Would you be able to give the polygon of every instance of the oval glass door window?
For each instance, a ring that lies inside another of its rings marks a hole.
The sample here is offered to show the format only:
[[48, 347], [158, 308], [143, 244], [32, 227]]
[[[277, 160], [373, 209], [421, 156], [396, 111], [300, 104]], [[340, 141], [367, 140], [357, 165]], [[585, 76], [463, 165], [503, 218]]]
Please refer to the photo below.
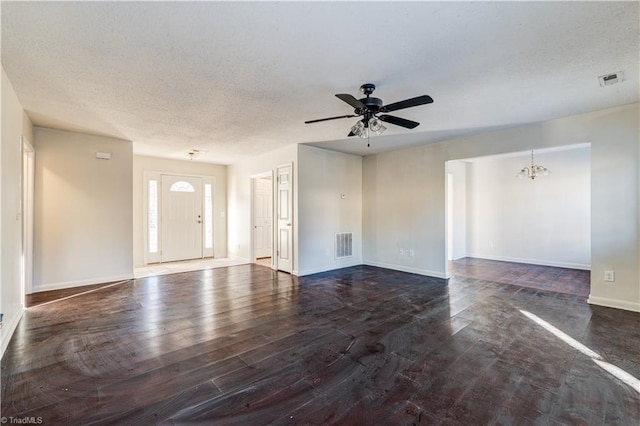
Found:
[[189, 183], [185, 181], [179, 181], [174, 183], [173, 183], [170, 188], [171, 193], [172, 192], [195, 192], [195, 190], [193, 186]]

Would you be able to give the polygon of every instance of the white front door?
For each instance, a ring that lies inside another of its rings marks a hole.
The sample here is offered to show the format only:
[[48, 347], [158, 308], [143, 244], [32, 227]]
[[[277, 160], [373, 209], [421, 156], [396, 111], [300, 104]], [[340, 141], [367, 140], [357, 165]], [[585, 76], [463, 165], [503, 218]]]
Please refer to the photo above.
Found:
[[256, 258], [271, 257], [272, 253], [272, 178], [256, 178], [254, 186], [254, 231], [255, 253]]
[[203, 258], [203, 245], [202, 238], [203, 232], [202, 189], [202, 179], [198, 177], [193, 177], [166, 175], [162, 175], [161, 181], [162, 193], [161, 245], [162, 249], [161, 258], [162, 262], [200, 258]]
[[291, 273], [293, 268], [293, 219], [292, 215], [293, 211], [293, 184], [292, 165], [277, 167], [277, 213], [278, 217], [277, 226], [277, 268], [279, 270]]

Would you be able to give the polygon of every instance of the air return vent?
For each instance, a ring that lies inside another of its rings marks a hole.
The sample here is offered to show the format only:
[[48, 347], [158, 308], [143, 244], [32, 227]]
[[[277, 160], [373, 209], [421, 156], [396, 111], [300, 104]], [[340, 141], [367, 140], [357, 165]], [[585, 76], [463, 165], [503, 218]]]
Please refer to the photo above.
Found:
[[335, 237], [335, 258], [342, 258], [349, 257], [353, 255], [353, 240], [352, 233], [337, 233]]

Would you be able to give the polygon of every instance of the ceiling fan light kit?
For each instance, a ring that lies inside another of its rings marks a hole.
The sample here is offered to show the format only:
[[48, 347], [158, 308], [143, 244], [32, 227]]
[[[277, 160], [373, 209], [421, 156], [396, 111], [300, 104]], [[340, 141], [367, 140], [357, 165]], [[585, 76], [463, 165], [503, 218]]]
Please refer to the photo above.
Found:
[[382, 124], [381, 120], [375, 117], [372, 117], [369, 121], [369, 129], [374, 132], [378, 135], [382, 134], [387, 128]]
[[382, 134], [387, 128], [383, 122], [411, 129], [417, 127], [420, 123], [413, 121], [386, 114], [385, 113], [427, 104], [432, 103], [433, 99], [429, 95], [424, 95], [385, 105], [381, 99], [371, 96], [375, 89], [375, 84], [368, 83], [361, 85], [360, 90], [366, 97], [358, 99], [349, 94], [338, 94], [334, 95], [354, 108], [354, 114], [331, 117], [306, 121], [306, 124], [345, 118], [362, 117], [359, 121], [352, 126], [348, 137], [354, 136], [358, 136], [362, 138], [369, 138], [371, 131], [377, 135]]

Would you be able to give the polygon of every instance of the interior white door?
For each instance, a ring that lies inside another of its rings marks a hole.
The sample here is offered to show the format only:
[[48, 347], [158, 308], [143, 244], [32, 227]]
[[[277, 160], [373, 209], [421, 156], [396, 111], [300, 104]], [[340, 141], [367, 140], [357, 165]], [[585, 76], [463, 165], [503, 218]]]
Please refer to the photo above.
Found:
[[291, 273], [293, 268], [293, 202], [292, 198], [293, 194], [293, 184], [292, 165], [277, 167], [277, 214], [278, 218], [277, 223], [277, 267], [279, 270]]
[[161, 226], [161, 258], [162, 262], [192, 259], [203, 257], [203, 242], [202, 179], [197, 177], [162, 175], [161, 180], [162, 193]]
[[256, 258], [272, 257], [272, 208], [272, 178], [256, 178], [254, 184], [254, 236], [255, 254]]

